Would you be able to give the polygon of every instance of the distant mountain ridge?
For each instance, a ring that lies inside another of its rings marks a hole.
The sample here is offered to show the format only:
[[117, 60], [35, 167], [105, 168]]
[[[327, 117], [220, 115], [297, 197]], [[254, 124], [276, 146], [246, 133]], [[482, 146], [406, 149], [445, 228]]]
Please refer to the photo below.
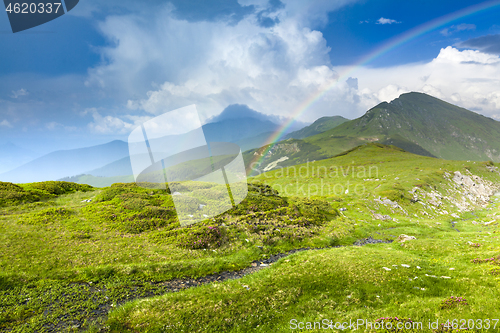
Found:
[[[85, 174], [100, 177], [111, 177], [132, 175], [132, 170], [127, 142], [117, 140], [103, 145], [78, 149], [57, 151], [38, 158], [13, 170], [0, 174], [0, 181], [7, 181], [20, 183], [25, 182], [32, 182], [49, 180], [68, 179], [73, 176]], [[250, 112], [251, 117], [229, 118], [216, 122], [208, 123], [202, 126], [207, 142], [237, 142], [244, 151], [262, 145], [270, 134], [278, 130], [281, 126], [264, 118], [258, 119]], [[175, 136], [168, 136], [172, 143], [180, 139]]]
[[[339, 116], [320, 118], [314, 123], [290, 134], [288, 139], [270, 145], [262, 146], [272, 134], [278, 129], [279, 125], [265, 119], [258, 119], [251, 117], [235, 118], [227, 117], [219, 122], [207, 123], [203, 127], [208, 142], [224, 141], [237, 142], [244, 151], [245, 162], [253, 175], [275, 167], [286, 166], [333, 157], [357, 146], [373, 142], [396, 146], [414, 154], [452, 160], [468, 160], [500, 162], [500, 122], [446, 102], [426, 94], [413, 92], [404, 94], [389, 103], [383, 102], [367, 111], [363, 116], [350, 121]], [[116, 177], [132, 175], [127, 143], [120, 141], [114, 141], [105, 145], [70, 151], [61, 151], [52, 153], [39, 158], [16, 169], [0, 175], [0, 181], [27, 182], [62, 178], [85, 174], [95, 177]], [[240, 114], [253, 115], [252, 111]], [[102, 185], [106, 180], [100, 179]], [[324, 132], [313, 134], [324, 129]], [[292, 136], [303, 137], [298, 139]]]
[[[383, 102], [372, 108], [359, 118], [345, 122], [324, 132], [295, 141], [284, 141], [246, 152], [244, 156], [251, 174], [257, 174], [263, 171], [273, 162], [276, 167], [293, 165], [305, 162], [333, 157], [357, 146], [373, 142], [395, 146], [415, 154], [452, 160], [468, 160], [500, 162], [500, 122], [446, 102], [423, 93], [412, 92], [404, 94], [389, 103]], [[284, 161], [276, 164], [279, 159]], [[266, 150], [270, 151], [263, 155]]]
[[53, 152], [38, 158], [15, 169], [0, 175], [0, 181], [5, 181], [21, 183], [26, 182], [34, 182], [48, 180], [55, 180], [67, 176], [84, 173], [85, 171], [97, 168], [122, 158], [128, 155], [128, 143], [118, 140], [116, 140], [105, 144], [89, 147], [70, 150], [62, 150]]
[[351, 137], [374, 141], [384, 142], [403, 140], [418, 146], [432, 155], [440, 158], [454, 160], [490, 160], [500, 162], [500, 122], [446, 102], [423, 93], [412, 92], [404, 94], [389, 103], [383, 102], [366, 112], [363, 116], [308, 139], [311, 142], [317, 142], [330, 138]]
[[340, 116], [332, 116], [330, 117], [322, 117], [318, 119], [312, 124], [301, 129], [288, 134], [284, 138], [284, 140], [292, 138], [295, 139], [303, 139], [310, 136], [316, 135], [336, 127], [350, 120]]
[[39, 157], [39, 155], [32, 151], [18, 146], [11, 142], [7, 142], [0, 145], [0, 173], [9, 171], [32, 160], [37, 157]]

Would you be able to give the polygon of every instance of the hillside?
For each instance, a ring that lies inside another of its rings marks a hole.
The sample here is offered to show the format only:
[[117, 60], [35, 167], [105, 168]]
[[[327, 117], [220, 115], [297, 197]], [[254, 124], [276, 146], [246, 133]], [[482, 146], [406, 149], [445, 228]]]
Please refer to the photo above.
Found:
[[[451, 160], [500, 161], [500, 122], [456, 106], [425, 94], [412, 92], [405, 94], [389, 103], [383, 102], [368, 111], [361, 117], [341, 124], [324, 132], [292, 142], [298, 148], [291, 151], [277, 148], [291, 145], [290, 139], [246, 152], [245, 156], [249, 170], [252, 163], [253, 175], [273, 167], [286, 166], [333, 157], [357, 146], [373, 142], [396, 146], [414, 154]], [[308, 156], [308, 151], [314, 151], [313, 155]]]
[[312, 124], [301, 129], [288, 134], [284, 138], [284, 140], [292, 138], [293, 139], [301, 139], [321, 133], [338, 126], [350, 120], [340, 116], [332, 116], [330, 117], [323, 117], [318, 119]]
[[[494, 195], [500, 187], [499, 163], [452, 161], [415, 155], [394, 147], [372, 143], [356, 147], [336, 157], [269, 172], [250, 180], [248, 197], [238, 206], [218, 216], [186, 228], [180, 227], [169, 191], [141, 188], [134, 184], [118, 184], [101, 189], [61, 182], [52, 182], [17, 185], [0, 182], [0, 198], [11, 198], [0, 202], [0, 262], [1, 332], [60, 332], [78, 330], [88, 332], [136, 332], [141, 331], [162, 332], [167, 327], [175, 327], [175, 331], [192, 332], [193, 319], [206, 332], [248, 332], [259, 326], [263, 332], [289, 332], [291, 319], [315, 321], [319, 316], [339, 323], [364, 318], [373, 322], [382, 317], [394, 323], [411, 321], [427, 323], [446, 318], [498, 318], [500, 312], [494, 299], [499, 299], [498, 277], [500, 264], [499, 239], [500, 197]], [[437, 329], [415, 329], [408, 332], [445, 332]], [[456, 304], [453, 297], [463, 297], [464, 303]]]
[[[127, 142], [116, 140], [106, 144], [90, 147], [68, 150], [56, 151], [38, 158], [7, 172], [0, 174], [0, 181], [27, 182], [67, 179], [71, 177], [72, 181], [82, 183], [90, 181], [91, 185], [102, 186], [107, 186], [116, 181], [116, 177], [127, 176], [132, 174]], [[263, 144], [270, 134], [278, 129], [279, 125], [268, 120], [249, 117], [228, 118], [217, 122], [208, 123], [202, 126], [204, 131], [207, 142], [237, 142], [244, 150], [258, 147]], [[24, 152], [14, 146], [4, 146], [9, 149], [4, 156], [0, 157], [0, 162], [4, 162], [3, 166], [7, 167], [14, 163], [13, 159], [26, 160]], [[73, 177], [83, 174], [94, 176], [85, 178]], [[173, 143], [180, 138], [171, 135], [170, 139]], [[114, 177], [111, 179], [95, 179], [95, 177]], [[119, 179], [130, 179], [123, 177]]]
[[66, 176], [70, 176], [83, 173], [86, 171], [94, 169], [115, 161], [128, 155], [128, 143], [118, 140], [104, 144], [90, 147], [68, 150], [61, 150], [47, 154], [6, 173], [0, 174], [0, 181], [4, 181], [24, 183], [59, 179]]
[[393, 142], [396, 146], [413, 145], [409, 150], [413, 152], [445, 159], [453, 160], [500, 161], [500, 123], [492, 119], [467, 110], [422, 93], [413, 92], [404, 94], [389, 103], [384, 102], [367, 111], [362, 117], [345, 123], [333, 129], [307, 139], [310, 143], [318, 145], [322, 142], [323, 151], [333, 153], [332, 147], [338, 145], [344, 148], [350, 148], [344, 143], [349, 138], [354, 138], [357, 144], [359, 140], [366, 141]]
[[0, 144], [0, 173], [6, 172], [11, 170], [17, 167], [30, 161], [39, 156], [34, 152], [27, 149], [22, 148], [10, 142], [4, 144]]

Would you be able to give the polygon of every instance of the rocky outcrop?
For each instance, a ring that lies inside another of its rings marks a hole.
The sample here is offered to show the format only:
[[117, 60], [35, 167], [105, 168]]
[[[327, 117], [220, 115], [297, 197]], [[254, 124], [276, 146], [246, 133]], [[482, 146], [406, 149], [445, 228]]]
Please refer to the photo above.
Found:
[[461, 210], [467, 210], [470, 205], [479, 205], [484, 207], [489, 201], [489, 197], [495, 193], [495, 189], [492, 183], [472, 174], [468, 175], [461, 174], [459, 171], [455, 171], [451, 181], [456, 185], [456, 189], [460, 195], [459, 199], [450, 198], [450, 201]]
[[[467, 174], [463, 174], [459, 171], [456, 171], [452, 174], [445, 172], [444, 177], [447, 181], [445, 188], [441, 190], [437, 190], [430, 187], [415, 187], [409, 192], [412, 202], [421, 204], [423, 209], [421, 213], [425, 215], [436, 213], [443, 215], [450, 214], [444, 209], [448, 209], [450, 204], [454, 206], [452, 212], [456, 208], [458, 212], [473, 210], [478, 207], [485, 207], [489, 202], [489, 198], [497, 191], [497, 187], [491, 182], [473, 174], [466, 169]], [[453, 217], [458, 218], [457, 213], [452, 213]]]

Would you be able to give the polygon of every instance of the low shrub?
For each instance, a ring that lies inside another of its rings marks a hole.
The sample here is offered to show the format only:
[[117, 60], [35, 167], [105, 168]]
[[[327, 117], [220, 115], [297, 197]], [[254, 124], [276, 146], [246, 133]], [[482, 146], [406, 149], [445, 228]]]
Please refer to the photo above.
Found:
[[454, 308], [460, 305], [468, 305], [464, 297], [458, 297], [452, 296], [442, 301], [439, 308], [442, 309], [447, 309]]
[[94, 190], [92, 186], [68, 182], [60, 181], [48, 181], [44, 182], [40, 182], [17, 185], [9, 182], [0, 182], [0, 207], [3, 207], [36, 202], [42, 200], [51, 199], [63, 194], [73, 193], [77, 191], [85, 192]]
[[79, 184], [71, 182], [61, 181], [47, 181], [43, 182], [39, 182], [24, 184], [23, 185], [24, 188], [29, 191], [41, 191], [45, 193], [58, 196], [60, 195], [77, 192], [78, 191], [84, 192], [93, 191], [94, 189], [92, 186], [84, 184]]
[[179, 235], [177, 239], [177, 245], [184, 248], [191, 249], [213, 249], [218, 248], [225, 244], [228, 240], [227, 233], [225, 229], [213, 224], [211, 225], [194, 225], [190, 227], [185, 228], [184, 232]]
[[135, 234], [150, 230], [166, 227], [178, 222], [172, 199], [166, 190], [160, 189], [143, 188], [138, 186], [134, 183], [129, 184], [117, 183], [101, 191], [101, 193], [94, 198], [93, 202], [82, 209], [82, 212], [87, 219], [120, 231]]
[[22, 218], [18, 221], [22, 224], [39, 225], [48, 224], [56, 221], [60, 221], [62, 219], [67, 218], [73, 213], [69, 209], [52, 207], [33, 213], [27, 214]]
[[0, 207], [12, 206], [15, 205], [32, 202], [39, 201], [41, 198], [39, 194], [29, 192], [25, 190], [20, 186], [12, 183], [6, 182], [0, 182]]

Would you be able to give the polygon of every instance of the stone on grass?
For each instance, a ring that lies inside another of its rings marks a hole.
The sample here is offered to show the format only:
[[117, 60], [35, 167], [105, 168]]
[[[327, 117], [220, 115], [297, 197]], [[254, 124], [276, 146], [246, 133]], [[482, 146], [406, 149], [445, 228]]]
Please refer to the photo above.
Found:
[[388, 215], [384, 215], [376, 213], [374, 214], [373, 215], [374, 219], [381, 220], [392, 220], [392, 218]]
[[402, 234], [396, 239], [396, 243], [397, 242], [405, 243], [403, 242], [410, 240], [415, 240], [416, 238], [416, 237], [403, 234]]

